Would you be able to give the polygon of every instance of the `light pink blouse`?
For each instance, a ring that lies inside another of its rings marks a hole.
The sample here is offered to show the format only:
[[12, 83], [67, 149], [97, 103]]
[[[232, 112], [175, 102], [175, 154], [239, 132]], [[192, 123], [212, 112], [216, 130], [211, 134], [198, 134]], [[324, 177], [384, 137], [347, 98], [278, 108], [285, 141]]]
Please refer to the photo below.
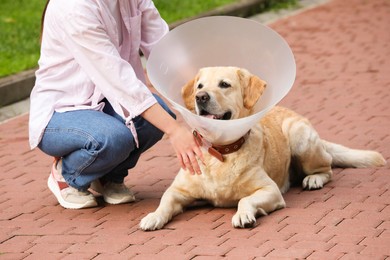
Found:
[[[154, 44], [160, 40], [168, 31], [168, 25], [163, 21], [151, 0], [56, 0], [50, 2], [46, 13], [39, 64], [39, 68], [36, 73], [36, 82], [31, 95], [29, 130], [31, 148], [35, 148], [39, 143], [46, 127], [54, 111], [61, 112], [84, 109], [102, 110], [105, 105], [100, 102], [104, 97], [110, 102], [116, 112], [124, 118], [136, 136], [131, 120], [157, 102], [145, 84], [145, 80], [143, 68], [139, 54], [140, 48], [147, 59]], [[121, 25], [117, 24], [118, 13], [113, 13], [109, 5], [109, 1], [119, 1]]]

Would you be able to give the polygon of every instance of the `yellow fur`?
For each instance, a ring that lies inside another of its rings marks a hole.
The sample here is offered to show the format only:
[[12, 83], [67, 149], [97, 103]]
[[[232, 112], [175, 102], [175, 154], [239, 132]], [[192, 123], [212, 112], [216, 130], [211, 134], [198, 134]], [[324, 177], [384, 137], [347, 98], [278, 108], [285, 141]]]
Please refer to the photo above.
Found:
[[[319, 189], [331, 179], [332, 173], [331, 164], [352, 167], [368, 167], [385, 165], [385, 161], [379, 153], [373, 151], [355, 150], [321, 140], [317, 133], [307, 119], [286, 108], [280, 107], [275, 107], [257, 124], [252, 129], [244, 145], [235, 153], [224, 155], [225, 161], [221, 162], [209, 154], [204, 149], [205, 165], [201, 165], [202, 175], [192, 175], [181, 169], [172, 184], [164, 194], [157, 210], [141, 220], [140, 227], [144, 230], [153, 230], [162, 228], [172, 217], [182, 212], [183, 208], [198, 199], [205, 199], [217, 207], [238, 207], [237, 212], [232, 219], [232, 226], [237, 227], [250, 227], [255, 225], [257, 215], [264, 215], [286, 206], [282, 195], [289, 187], [291, 174], [299, 174], [291, 169], [292, 164], [298, 165], [298, 169], [305, 177], [302, 182], [303, 189]], [[263, 92], [266, 86], [265, 82], [244, 69], [232, 67], [212, 67], [201, 69], [197, 76], [182, 88], [183, 98], [188, 109], [195, 113], [199, 113], [195, 100], [196, 95], [201, 91], [207, 92], [210, 97], [210, 110], [218, 114], [228, 110], [232, 112], [232, 120], [253, 114], [252, 108]], [[228, 88], [222, 88], [218, 85], [222, 80], [232, 85]]]

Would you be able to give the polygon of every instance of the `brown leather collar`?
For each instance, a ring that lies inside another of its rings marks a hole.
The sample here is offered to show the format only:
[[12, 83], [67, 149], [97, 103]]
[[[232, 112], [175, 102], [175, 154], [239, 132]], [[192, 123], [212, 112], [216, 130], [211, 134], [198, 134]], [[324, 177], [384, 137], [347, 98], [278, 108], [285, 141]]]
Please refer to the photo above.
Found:
[[198, 145], [203, 146], [208, 150], [209, 154], [210, 154], [222, 162], [224, 161], [224, 159], [223, 155], [233, 153], [239, 150], [245, 142], [245, 141], [248, 136], [250, 132], [249, 130], [246, 134], [236, 141], [230, 144], [224, 145], [220, 145], [212, 144], [209, 142], [200, 134], [195, 130], [194, 129], [193, 134], [194, 135], [196, 142], [197, 140]]

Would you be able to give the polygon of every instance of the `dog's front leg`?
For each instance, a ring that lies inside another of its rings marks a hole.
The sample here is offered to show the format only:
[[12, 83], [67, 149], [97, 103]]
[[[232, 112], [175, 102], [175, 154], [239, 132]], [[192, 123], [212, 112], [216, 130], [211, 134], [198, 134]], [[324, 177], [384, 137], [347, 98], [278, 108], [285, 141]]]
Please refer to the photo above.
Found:
[[270, 184], [262, 187], [252, 194], [248, 196], [241, 199], [238, 204], [238, 209], [236, 213], [233, 217], [232, 222], [233, 227], [238, 228], [246, 228], [253, 227], [256, 223], [256, 216], [261, 215], [266, 215], [271, 212], [286, 206], [285, 202], [279, 189], [275, 183], [270, 179]]
[[194, 199], [187, 197], [177, 190], [172, 186], [165, 191], [162, 197], [159, 205], [155, 212], [150, 213], [140, 221], [140, 228], [146, 231], [161, 229], [164, 225], [170, 221], [172, 217], [182, 212], [184, 207], [190, 204]]

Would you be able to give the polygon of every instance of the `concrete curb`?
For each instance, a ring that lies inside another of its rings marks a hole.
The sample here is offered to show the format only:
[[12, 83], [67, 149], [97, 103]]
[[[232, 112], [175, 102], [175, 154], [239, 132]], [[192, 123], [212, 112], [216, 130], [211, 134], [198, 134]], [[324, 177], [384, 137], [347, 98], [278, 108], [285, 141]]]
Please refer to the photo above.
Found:
[[31, 91], [34, 85], [35, 81], [35, 73], [36, 69], [32, 69], [30, 70], [24, 71], [20, 73], [2, 78], [0, 78], [0, 97], [1, 95], [0, 104], [0, 108], [14, 103], [29, 97]]
[[[28, 98], [35, 83], [35, 72], [37, 68], [36, 68], [6, 77], [0, 79], [0, 108]], [[266, 0], [241, 0], [241, 1], [217, 8], [212, 10], [190, 18], [181, 20], [174, 23], [170, 24], [171, 29], [176, 27], [188, 21], [199, 18], [208, 16], [225, 15], [247, 17], [263, 10]]]

